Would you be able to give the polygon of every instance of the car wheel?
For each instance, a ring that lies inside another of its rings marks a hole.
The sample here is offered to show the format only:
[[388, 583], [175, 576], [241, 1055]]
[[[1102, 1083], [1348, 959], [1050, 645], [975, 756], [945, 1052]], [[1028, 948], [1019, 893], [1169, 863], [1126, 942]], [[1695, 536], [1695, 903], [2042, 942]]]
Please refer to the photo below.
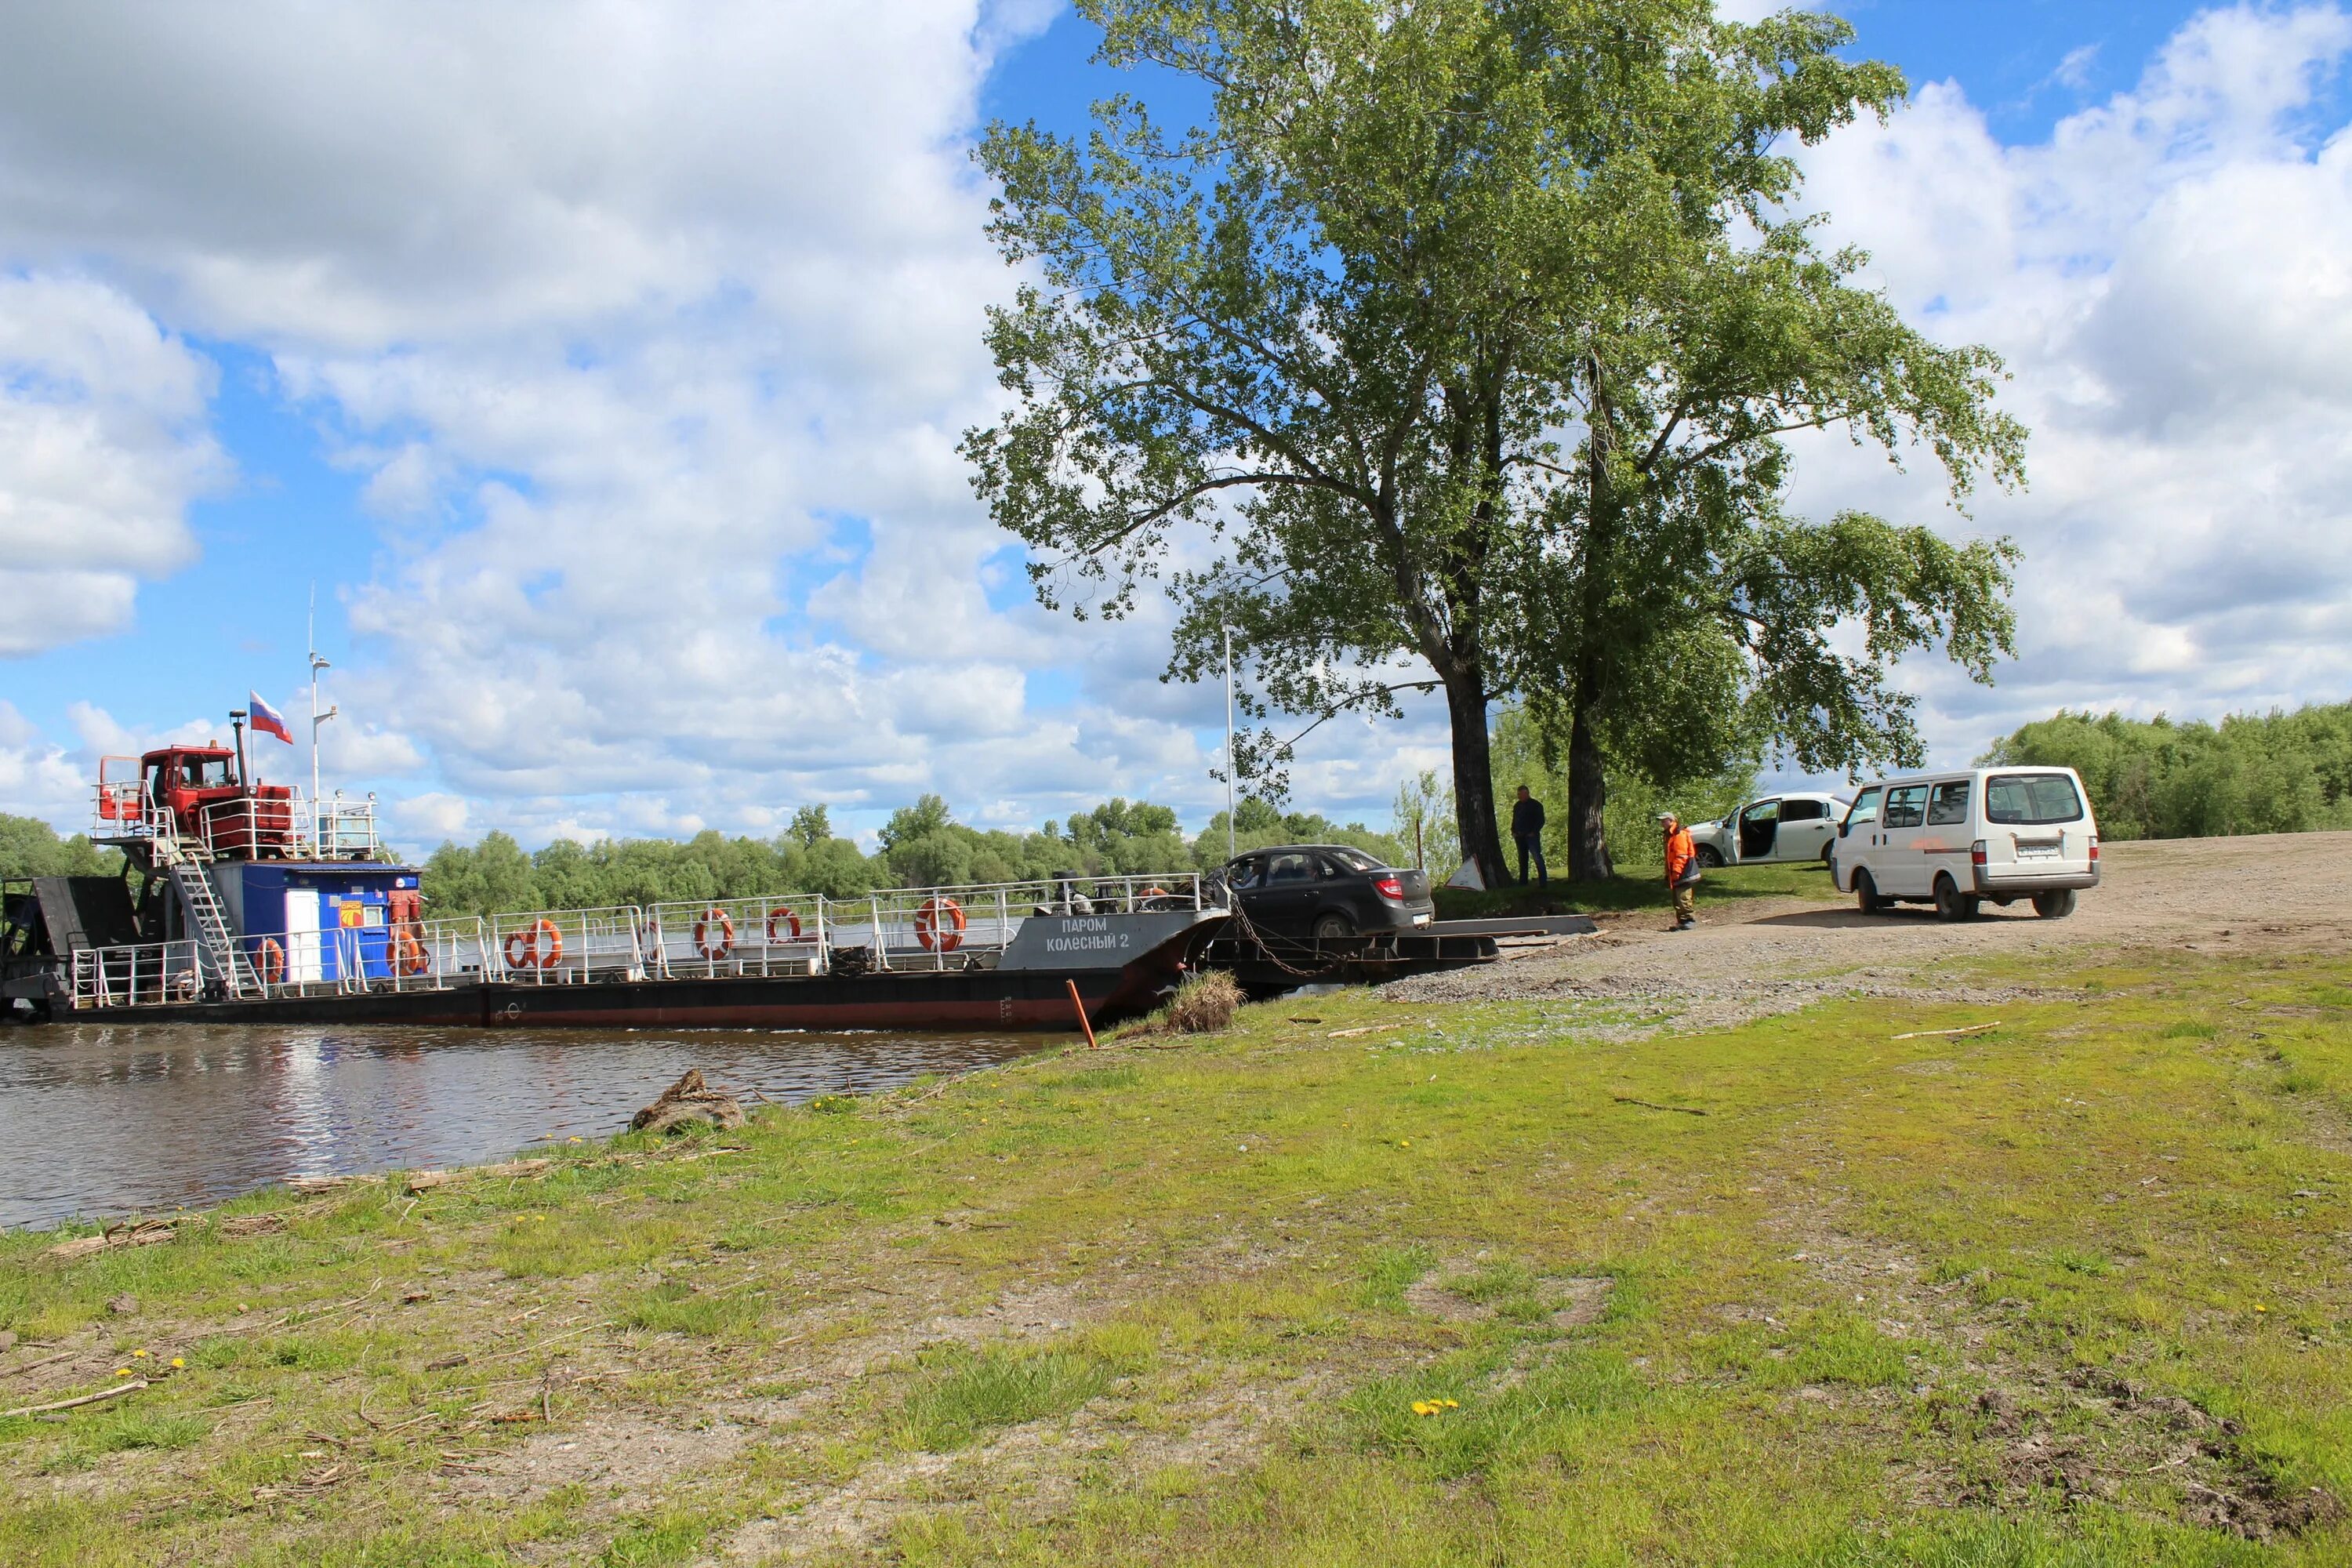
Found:
[[1949, 923], [1962, 922], [1975, 919], [1979, 912], [1979, 901], [1976, 896], [1961, 893], [1953, 879], [1947, 875], [1937, 877], [1935, 888], [1935, 905], [1939, 919]]
[[2074, 912], [2076, 902], [2076, 893], [2073, 889], [2052, 890], [2035, 894], [2032, 900], [2036, 914], [2043, 918], [2055, 919], [2064, 918]]
[[1704, 869], [1717, 869], [1722, 868], [1725, 863], [1723, 857], [1712, 845], [1701, 845], [1696, 847], [1696, 854], [1699, 863]]
[[1335, 912], [1320, 915], [1313, 925], [1312, 935], [1318, 941], [1347, 938], [1355, 934], [1354, 925], [1347, 916]]
[[1819, 856], [1820, 862], [1825, 867], [1832, 865], [1832, 848], [1833, 841], [1824, 843]]
[[1866, 914], [1883, 913], [1889, 906], [1891, 902], [1877, 893], [1874, 880], [1867, 869], [1860, 869], [1854, 874], [1853, 888], [1859, 910]]

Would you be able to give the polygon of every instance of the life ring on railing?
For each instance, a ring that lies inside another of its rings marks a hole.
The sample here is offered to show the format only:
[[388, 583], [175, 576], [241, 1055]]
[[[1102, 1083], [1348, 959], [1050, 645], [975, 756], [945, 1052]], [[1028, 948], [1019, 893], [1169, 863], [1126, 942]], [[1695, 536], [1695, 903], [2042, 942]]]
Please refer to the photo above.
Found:
[[256, 954], [257, 971], [262, 981], [268, 984], [282, 984], [286, 974], [286, 954], [284, 947], [275, 938], [264, 937], [258, 945]]
[[[542, 917], [527, 927], [509, 932], [503, 944], [503, 953], [509, 969], [551, 969], [556, 966], [562, 955], [562, 942], [560, 930], [551, 921]], [[544, 936], [544, 952], [541, 947]]]
[[1150, 886], [1141, 890], [1137, 896], [1139, 900], [1169, 896], [1166, 889], [1156, 886]]
[[430, 967], [430, 960], [425, 949], [412, 927], [402, 925], [394, 929], [393, 942], [394, 963], [397, 973], [404, 977], [416, 977], [426, 973]]
[[797, 914], [789, 908], [780, 907], [770, 911], [765, 921], [765, 935], [770, 944], [801, 940], [803, 928]]
[[921, 907], [915, 915], [914, 927], [919, 941], [925, 949], [943, 952], [954, 951], [960, 944], [967, 926], [967, 917], [960, 905], [951, 899], [935, 895]]
[[[726, 957], [731, 951], [734, 944], [735, 930], [731, 918], [725, 910], [714, 906], [693, 927], [693, 940], [696, 949], [706, 960], [714, 961]], [[711, 940], [715, 927], [716, 941]]]

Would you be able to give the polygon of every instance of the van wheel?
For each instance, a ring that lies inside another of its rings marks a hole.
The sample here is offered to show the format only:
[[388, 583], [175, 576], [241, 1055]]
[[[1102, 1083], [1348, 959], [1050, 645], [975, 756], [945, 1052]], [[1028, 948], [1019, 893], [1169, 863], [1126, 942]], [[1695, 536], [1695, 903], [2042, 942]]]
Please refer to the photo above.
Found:
[[1853, 888], [1859, 910], [1866, 914], [1883, 913], [1890, 905], [1890, 900], [1879, 895], [1870, 874], [1866, 869], [1856, 870], [1853, 879]]
[[1714, 847], [1707, 845], [1701, 845], [1696, 847], [1696, 855], [1702, 868], [1706, 869], [1718, 869], [1725, 864], [1722, 855]]
[[1946, 922], [1958, 923], [1975, 919], [1979, 913], [1979, 900], [1976, 896], [1961, 893], [1949, 875], [1939, 875], [1935, 885], [1935, 903], [1938, 918]]
[[2074, 912], [2076, 903], [2076, 893], [2073, 889], [2052, 890], [2035, 894], [2032, 900], [2036, 914], [2043, 918], [2055, 919], [2064, 918]]

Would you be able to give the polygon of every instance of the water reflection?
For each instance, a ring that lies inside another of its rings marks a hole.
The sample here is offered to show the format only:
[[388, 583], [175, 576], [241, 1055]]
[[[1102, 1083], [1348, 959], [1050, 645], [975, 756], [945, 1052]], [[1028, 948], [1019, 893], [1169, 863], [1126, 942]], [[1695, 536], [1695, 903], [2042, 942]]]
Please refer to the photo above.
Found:
[[212, 1202], [296, 1176], [451, 1165], [507, 1157], [532, 1142], [609, 1134], [690, 1066], [740, 1095], [793, 1104], [822, 1094], [885, 1089], [926, 1073], [968, 1070], [1038, 1049], [1038, 1040], [856, 1033], [816, 1035], [762, 1031], [490, 1031], [294, 1027], [105, 1026], [66, 1025], [0, 1031], [0, 1226], [14, 1227]]

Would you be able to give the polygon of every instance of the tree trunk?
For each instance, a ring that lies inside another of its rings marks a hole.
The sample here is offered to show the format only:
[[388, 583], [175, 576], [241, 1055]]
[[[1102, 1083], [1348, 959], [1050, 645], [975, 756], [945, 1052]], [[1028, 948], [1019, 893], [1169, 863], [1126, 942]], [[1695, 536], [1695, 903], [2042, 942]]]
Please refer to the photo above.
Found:
[[1457, 826], [1464, 858], [1476, 865], [1485, 886], [1491, 889], [1509, 885], [1509, 868], [1500, 842], [1492, 780], [1491, 752], [1483, 672], [1475, 668], [1444, 678], [1451, 724]]
[[1572, 701], [1569, 762], [1568, 876], [1573, 881], [1602, 881], [1613, 875], [1613, 865], [1605, 837], [1606, 775], [1594, 716], [1595, 702], [1589, 698], [1587, 682], [1580, 675]]

